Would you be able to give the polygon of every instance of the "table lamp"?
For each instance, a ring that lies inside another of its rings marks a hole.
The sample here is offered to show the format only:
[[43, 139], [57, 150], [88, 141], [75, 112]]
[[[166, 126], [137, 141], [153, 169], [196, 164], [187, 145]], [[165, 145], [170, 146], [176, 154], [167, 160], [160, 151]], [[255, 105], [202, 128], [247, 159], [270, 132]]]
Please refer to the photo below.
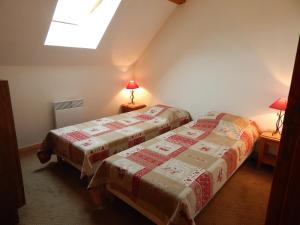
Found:
[[279, 113], [277, 113], [278, 117], [276, 124], [276, 129], [273, 133], [273, 135], [277, 134], [278, 132], [280, 135], [280, 130], [283, 124], [284, 112], [286, 110], [287, 104], [287, 99], [285, 98], [279, 98], [274, 102], [269, 106], [269, 107], [273, 109], [279, 110]]
[[134, 89], [135, 89], [139, 88], [138, 84], [133, 80], [130, 80], [126, 87], [126, 89], [130, 89], [131, 91], [131, 97], [130, 95], [131, 102], [128, 104], [135, 104], [134, 101]]

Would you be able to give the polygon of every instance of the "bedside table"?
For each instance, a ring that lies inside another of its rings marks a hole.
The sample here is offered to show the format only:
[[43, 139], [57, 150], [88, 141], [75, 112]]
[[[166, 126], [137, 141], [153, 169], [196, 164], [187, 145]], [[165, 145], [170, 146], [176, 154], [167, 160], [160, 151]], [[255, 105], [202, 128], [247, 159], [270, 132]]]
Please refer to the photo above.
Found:
[[[260, 136], [259, 142], [258, 145], [258, 153], [257, 168], [259, 168], [260, 167], [262, 163], [273, 166], [275, 167], [276, 163], [279, 146], [281, 136], [279, 133], [272, 135], [273, 131], [264, 131]], [[268, 151], [270, 148], [271, 147], [276, 151], [276, 155], [275, 155], [268, 153]]]
[[144, 108], [145, 107], [147, 106], [144, 104], [122, 104], [121, 107], [121, 113], [123, 113], [132, 111]]

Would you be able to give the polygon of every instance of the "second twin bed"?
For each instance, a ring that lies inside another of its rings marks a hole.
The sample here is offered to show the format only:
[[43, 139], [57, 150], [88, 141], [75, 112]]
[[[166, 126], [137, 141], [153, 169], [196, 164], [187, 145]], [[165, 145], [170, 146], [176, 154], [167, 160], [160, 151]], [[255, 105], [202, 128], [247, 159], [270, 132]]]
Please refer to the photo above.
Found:
[[210, 113], [196, 120], [136, 146], [107, 158], [98, 169], [89, 187], [95, 202], [99, 204], [104, 202], [107, 193], [111, 193], [129, 204], [157, 224], [193, 225], [195, 217], [232, 175], [250, 154], [259, 135], [259, 130], [254, 122], [241, 117], [223, 113]]

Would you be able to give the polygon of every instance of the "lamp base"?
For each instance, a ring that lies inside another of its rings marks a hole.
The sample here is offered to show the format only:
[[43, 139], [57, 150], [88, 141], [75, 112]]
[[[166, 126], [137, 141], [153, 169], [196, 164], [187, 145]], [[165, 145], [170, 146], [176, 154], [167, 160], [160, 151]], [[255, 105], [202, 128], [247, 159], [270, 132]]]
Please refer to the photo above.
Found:
[[283, 114], [281, 110], [277, 115], [278, 115], [278, 118], [276, 124], [276, 129], [272, 134], [273, 136], [277, 134], [281, 134], [281, 131], [280, 131], [283, 125], [284, 112]]
[[276, 130], [272, 132], [272, 136], [276, 136], [277, 134], [281, 135], [281, 132]]
[[131, 90], [131, 94], [130, 97], [131, 101], [127, 104], [131, 104], [134, 105], [135, 104], [134, 99], [134, 90]]

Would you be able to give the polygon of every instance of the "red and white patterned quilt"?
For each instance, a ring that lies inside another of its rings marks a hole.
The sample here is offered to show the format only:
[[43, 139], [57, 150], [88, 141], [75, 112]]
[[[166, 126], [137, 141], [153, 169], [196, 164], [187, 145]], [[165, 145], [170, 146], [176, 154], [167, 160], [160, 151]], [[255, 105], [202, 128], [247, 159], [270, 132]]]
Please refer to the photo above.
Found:
[[60, 156], [80, 170], [82, 176], [92, 176], [98, 165], [107, 157], [136, 145], [182, 125], [190, 121], [190, 115], [187, 111], [180, 109], [163, 105], [156, 105], [151, 107], [147, 107], [142, 109], [99, 119], [50, 131], [43, 143], [41, 149], [38, 153], [38, 157], [43, 164], [51, 159], [51, 154], [56, 154]]
[[89, 186], [91, 192], [96, 202], [100, 203], [105, 197], [106, 190], [108, 189], [122, 199], [142, 212], [146, 212], [150, 219], [155, 218], [163, 224], [194, 225], [194, 218], [224, 184], [252, 151], [252, 147], [259, 135], [259, 130], [254, 122], [241, 117], [229, 114], [212, 112], [198, 119], [127, 150], [107, 158], [99, 168]]

